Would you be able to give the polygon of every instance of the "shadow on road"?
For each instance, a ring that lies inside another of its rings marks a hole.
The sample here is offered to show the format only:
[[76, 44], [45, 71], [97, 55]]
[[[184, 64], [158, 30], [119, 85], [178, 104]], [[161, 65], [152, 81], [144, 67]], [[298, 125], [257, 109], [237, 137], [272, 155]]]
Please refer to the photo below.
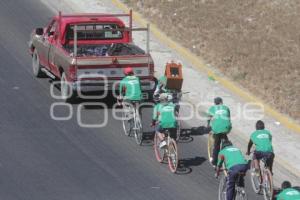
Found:
[[192, 172], [192, 167], [195, 167], [200, 165], [206, 161], [207, 160], [206, 158], [197, 156], [197, 157], [192, 158], [188, 158], [179, 160], [179, 166], [178, 164], [177, 174], [181, 175], [186, 174], [188, 174]]
[[154, 135], [154, 131], [150, 131], [146, 132], [143, 132], [143, 139], [142, 146], [152, 146], [153, 144]]
[[207, 134], [211, 131], [211, 128], [205, 127], [206, 126], [202, 126], [198, 127], [195, 127], [191, 128], [191, 132], [190, 134], [194, 136], [206, 135]]
[[182, 128], [180, 134], [179, 141], [177, 142], [182, 143], [189, 143], [193, 141], [194, 140], [192, 136], [191, 135], [191, 129], [185, 128], [186, 129]]

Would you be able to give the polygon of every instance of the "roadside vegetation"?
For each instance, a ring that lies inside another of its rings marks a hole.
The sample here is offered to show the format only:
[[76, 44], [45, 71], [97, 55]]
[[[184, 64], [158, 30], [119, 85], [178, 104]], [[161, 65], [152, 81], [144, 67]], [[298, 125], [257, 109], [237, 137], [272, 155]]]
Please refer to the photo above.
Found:
[[286, 114], [300, 122], [300, 19], [300, 1], [296, 0], [255, 0], [251, 1], [237, 0], [146, 0], [124, 0], [128, 5], [144, 15], [147, 18], [154, 23], [170, 37], [203, 58], [208, 64], [222, 72], [225, 76], [239, 84], [281, 112]]

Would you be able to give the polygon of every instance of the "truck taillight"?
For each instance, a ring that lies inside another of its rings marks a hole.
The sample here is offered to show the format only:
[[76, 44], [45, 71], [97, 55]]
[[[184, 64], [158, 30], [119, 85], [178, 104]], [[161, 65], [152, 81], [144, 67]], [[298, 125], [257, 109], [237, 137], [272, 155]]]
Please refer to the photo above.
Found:
[[69, 78], [72, 80], [76, 80], [77, 78], [77, 70], [76, 66], [70, 66], [68, 69]]

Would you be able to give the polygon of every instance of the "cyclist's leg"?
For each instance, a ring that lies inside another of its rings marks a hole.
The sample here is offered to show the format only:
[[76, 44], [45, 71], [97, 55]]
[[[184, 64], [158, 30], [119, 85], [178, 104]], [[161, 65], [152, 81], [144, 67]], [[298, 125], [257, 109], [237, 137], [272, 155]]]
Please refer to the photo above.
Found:
[[254, 151], [253, 154], [253, 158], [254, 166], [256, 171], [259, 171], [259, 162], [263, 157], [262, 152], [258, 151]]
[[127, 120], [132, 120], [133, 118], [132, 111], [134, 107], [133, 106], [130, 100], [128, 99], [123, 99], [123, 100], [122, 104], [125, 109], [127, 109], [128, 114], [129, 112], [129, 117], [131, 117]]
[[270, 170], [273, 176], [273, 164], [275, 156], [276, 155], [272, 152], [270, 157], [268, 165]]
[[134, 104], [136, 105], [134, 105], [136, 108], [139, 115], [140, 119], [142, 118], [142, 114], [141, 110], [142, 112], [141, 103], [140, 101]]
[[155, 135], [156, 133], [160, 141], [162, 141], [164, 138], [163, 130], [161, 126], [158, 124], [155, 126]]
[[272, 174], [273, 174], [272, 170], [274, 158], [275, 156], [273, 152], [263, 152], [263, 154], [266, 160], [266, 163], [270, 170]]
[[180, 107], [179, 103], [176, 103], [175, 106], [175, 111], [178, 117], [179, 114], [179, 111]]
[[235, 166], [233, 166], [228, 172], [227, 180], [226, 195], [226, 200], [232, 200], [234, 199], [235, 183], [237, 176], [237, 175], [239, 171], [235, 169]]
[[168, 131], [169, 129], [170, 137], [175, 140], [176, 140], [177, 136], [177, 128], [169, 128]]
[[221, 135], [221, 140], [228, 141], [228, 138], [227, 133], [225, 133]]
[[[234, 193], [236, 180], [238, 177], [239, 173], [243, 173], [245, 174], [248, 169], [248, 165], [246, 164], [240, 164], [238, 165], [232, 166], [228, 172], [227, 192], [226, 197], [227, 195], [227, 200], [233, 200], [234, 196]], [[244, 187], [244, 176], [243, 176], [241, 177], [240, 178], [239, 183], [238, 183], [240, 187]]]
[[242, 164], [240, 165], [239, 166], [239, 173], [242, 173], [245, 174], [241, 177], [240, 178], [238, 185], [241, 187], [245, 187], [244, 179], [244, 175], [245, 176], [248, 169], [248, 164]]
[[217, 163], [218, 154], [220, 150], [220, 146], [222, 134], [213, 134], [214, 140], [213, 156], [212, 165], [216, 165]]

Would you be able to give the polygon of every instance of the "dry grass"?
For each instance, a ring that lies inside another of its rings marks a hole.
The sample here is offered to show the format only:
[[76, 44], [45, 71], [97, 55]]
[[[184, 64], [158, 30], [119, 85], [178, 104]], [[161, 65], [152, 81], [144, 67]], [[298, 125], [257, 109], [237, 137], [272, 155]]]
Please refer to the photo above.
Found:
[[209, 63], [218, 69], [229, 78], [240, 84], [265, 101], [282, 112], [300, 121], [300, 4], [300, 0], [187, 0], [125, 0], [127, 4], [142, 13], [168, 35], [181, 44], [202, 57]]

